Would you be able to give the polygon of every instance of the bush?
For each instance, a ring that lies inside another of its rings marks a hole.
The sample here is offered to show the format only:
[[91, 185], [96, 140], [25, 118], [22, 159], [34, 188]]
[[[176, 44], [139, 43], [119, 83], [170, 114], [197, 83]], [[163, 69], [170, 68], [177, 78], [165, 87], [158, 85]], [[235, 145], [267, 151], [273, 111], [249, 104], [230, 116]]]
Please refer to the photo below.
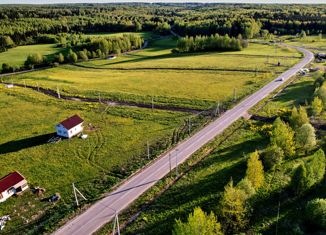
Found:
[[309, 201], [306, 206], [306, 212], [305, 210], [306, 219], [312, 224], [320, 227], [321, 228], [326, 229], [326, 200], [324, 199], [316, 198], [316, 199]]
[[266, 169], [270, 169], [277, 165], [278, 165], [282, 162], [284, 155], [284, 154], [283, 150], [279, 147], [275, 145], [270, 145], [272, 146], [267, 147], [263, 153], [262, 154], [262, 158], [263, 164]]

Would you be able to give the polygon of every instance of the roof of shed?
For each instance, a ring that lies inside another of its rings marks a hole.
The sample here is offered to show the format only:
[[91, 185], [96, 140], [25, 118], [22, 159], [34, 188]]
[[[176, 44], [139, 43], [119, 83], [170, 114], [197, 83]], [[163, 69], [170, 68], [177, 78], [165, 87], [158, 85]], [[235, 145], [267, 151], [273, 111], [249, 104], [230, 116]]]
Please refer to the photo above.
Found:
[[70, 129], [84, 122], [84, 120], [77, 115], [75, 115], [73, 116], [68, 118], [60, 123], [63, 126], [67, 129], [69, 130]]
[[3, 192], [9, 189], [18, 183], [26, 179], [18, 172], [16, 171], [14, 172], [13, 172], [0, 179], [0, 192]]

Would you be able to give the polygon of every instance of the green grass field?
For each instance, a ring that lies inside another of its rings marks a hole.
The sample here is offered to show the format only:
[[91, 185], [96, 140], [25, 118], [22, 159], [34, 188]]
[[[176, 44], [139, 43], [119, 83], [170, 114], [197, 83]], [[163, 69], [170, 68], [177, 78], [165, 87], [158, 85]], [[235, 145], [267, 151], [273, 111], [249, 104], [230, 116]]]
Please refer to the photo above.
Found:
[[9, 65], [16, 66], [22, 66], [26, 60], [27, 56], [30, 54], [36, 53], [40, 53], [45, 56], [49, 56], [58, 52], [63, 49], [57, 48], [55, 44], [40, 44], [38, 45], [19, 46], [8, 50], [8, 51], [0, 53], [0, 66], [4, 63], [8, 63]]
[[[215, 146], [213, 152], [207, 157], [191, 169], [184, 177], [179, 180], [169, 189], [160, 196], [129, 226], [125, 229], [124, 234], [170, 234], [176, 219], [186, 220], [188, 214], [192, 212], [195, 207], [201, 207], [204, 211], [208, 213], [213, 210], [219, 219], [218, 208], [218, 204], [224, 190], [224, 186], [228, 183], [231, 176], [235, 184], [245, 176], [246, 166], [247, 154], [257, 150], [264, 149], [268, 142], [267, 137], [248, 127], [247, 124], [238, 129], [223, 143], [218, 137], [211, 146]], [[278, 192], [287, 187], [292, 170], [300, 161], [309, 159], [309, 157], [298, 159], [294, 159], [286, 160], [276, 172], [268, 170], [265, 174], [265, 182], [263, 187], [259, 192], [253, 202], [253, 210], [249, 226], [251, 233], [275, 234], [275, 224], [277, 216], [278, 201], [281, 196], [281, 204], [279, 228], [279, 234], [290, 234], [289, 225], [294, 225], [301, 220], [302, 213], [299, 208], [301, 207], [317, 193], [321, 197], [325, 197], [326, 195], [324, 186], [308, 195], [302, 198], [297, 198], [294, 200], [289, 200], [286, 193], [279, 196]], [[268, 106], [276, 108], [270, 111], [272, 115], [278, 115], [278, 109], [286, 108], [290, 110], [294, 104], [301, 103], [302, 99], [309, 98], [313, 95], [313, 79], [304, 77], [299, 80], [287, 88], [263, 109], [268, 109]], [[145, 195], [144, 198], [150, 198], [150, 195]], [[305, 97], [300, 97], [302, 93]], [[259, 122], [253, 122], [259, 125]], [[291, 229], [295, 230], [295, 226]]]
[[[30, 73], [11, 78], [15, 82], [25, 82], [31, 85], [38, 83], [42, 87], [54, 89], [58, 86], [66, 94], [91, 97], [97, 97], [99, 92], [104, 97], [119, 100], [144, 103], [150, 103], [152, 96], [157, 104], [162, 104], [206, 109], [219, 101], [232, 100], [235, 88], [238, 97], [243, 97], [272, 79], [276, 76], [274, 73], [283, 71], [298, 61], [298, 58], [286, 58], [282, 56], [299, 56], [298, 52], [287, 49], [279, 49], [279, 58], [273, 58], [274, 47], [257, 44], [253, 44], [246, 50], [239, 52], [185, 54], [174, 54], [170, 51], [175, 45], [176, 41], [170, 38], [165, 38], [156, 41], [145, 50], [120, 56], [114, 60], [97, 60], [81, 63], [79, 67], [72, 65], [66, 65], [44, 71]], [[274, 65], [279, 61], [281, 62], [281, 66]]]
[[[20, 171], [27, 179], [30, 186], [40, 186], [46, 189], [46, 197], [58, 192], [62, 195], [62, 202], [58, 205], [70, 208], [72, 204], [73, 196], [71, 189], [71, 183], [76, 182], [81, 191], [85, 193], [90, 200], [97, 198], [104, 192], [109, 191], [111, 187], [147, 161], [146, 152], [146, 144], [148, 140], [153, 152], [158, 142], [166, 143], [171, 137], [173, 130], [181, 125], [188, 114], [177, 112], [156, 111], [133, 108], [106, 107], [98, 104], [90, 104], [57, 100], [30, 90], [16, 87], [11, 89], [0, 87], [1, 126], [0, 145], [0, 178], [15, 170]], [[10, 214], [13, 219], [5, 229], [12, 229], [24, 225], [28, 226], [52, 207], [49, 203], [40, 201], [37, 197], [28, 191], [23, 197], [14, 197], [0, 204], [0, 215]], [[55, 125], [60, 121], [74, 114], [78, 114], [85, 119], [85, 133], [89, 134], [89, 138], [85, 140], [74, 138], [70, 140], [64, 140], [56, 144], [46, 143], [55, 131]]]
[[120, 32], [118, 33], [104, 33], [90, 34], [86, 34], [86, 36], [97, 37], [120, 37], [124, 35], [125, 34], [134, 34], [139, 36], [145, 39], [149, 39], [154, 35], [150, 32]]

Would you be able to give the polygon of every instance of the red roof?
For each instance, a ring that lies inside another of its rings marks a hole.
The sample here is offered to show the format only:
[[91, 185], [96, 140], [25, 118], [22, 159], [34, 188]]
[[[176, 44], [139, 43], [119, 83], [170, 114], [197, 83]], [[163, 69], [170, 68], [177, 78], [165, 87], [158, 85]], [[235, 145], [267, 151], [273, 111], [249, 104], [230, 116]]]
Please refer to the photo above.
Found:
[[82, 123], [83, 123], [84, 120], [77, 115], [75, 115], [61, 122], [60, 124], [66, 128], [68, 130]]
[[0, 180], [0, 193], [5, 191], [9, 189], [18, 183], [26, 179], [20, 174], [21, 173], [15, 171], [9, 174], [1, 179]]

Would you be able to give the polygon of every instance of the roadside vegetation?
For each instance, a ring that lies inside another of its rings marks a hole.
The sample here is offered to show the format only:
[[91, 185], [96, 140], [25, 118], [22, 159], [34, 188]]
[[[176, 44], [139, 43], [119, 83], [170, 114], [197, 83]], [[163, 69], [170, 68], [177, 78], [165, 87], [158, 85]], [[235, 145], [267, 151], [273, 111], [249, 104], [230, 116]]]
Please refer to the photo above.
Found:
[[[245, 97], [257, 90], [297, 63], [303, 56], [297, 50], [278, 43], [283, 42], [291, 45], [307, 47], [317, 53], [325, 53], [325, 5], [296, 5], [200, 4], [125, 3], [121, 4], [16, 5], [0, 6], [0, 78], [2, 85], [15, 85], [0, 88], [0, 178], [15, 170], [25, 175], [31, 189], [0, 204], [0, 217], [9, 214], [11, 219], [0, 234], [48, 234], [111, 190], [118, 184], [157, 157], [161, 153], [196, 131]], [[313, 65], [313, 75], [302, 76], [263, 106], [248, 120], [239, 120], [180, 167], [180, 178], [176, 178], [173, 172], [153, 187], [120, 217], [124, 223], [141, 208], [141, 214], [122, 231], [126, 234], [198, 234], [198, 229], [204, 234], [274, 233], [303, 234], [321, 232], [326, 229], [325, 220], [326, 202], [325, 173], [326, 79], [324, 71], [325, 61]], [[46, 142], [55, 134], [55, 124], [74, 114], [79, 114], [84, 120], [87, 139], [75, 138], [54, 143]], [[75, 205], [72, 182], [87, 198], [79, 208]], [[62, 197], [58, 203], [49, 203], [48, 198], [56, 193]], [[33, 193], [33, 187], [45, 188], [45, 193], [38, 195]], [[97, 234], [106, 234], [112, 228], [111, 223]], [[61, 94], [61, 100], [42, 93]], [[67, 101], [64, 95], [76, 100]], [[8, 75], [19, 71], [27, 73]]]
[[[324, 177], [325, 169], [325, 131], [323, 127], [325, 123], [325, 108], [320, 100], [323, 96], [322, 89], [313, 77], [309, 76], [300, 78], [268, 103], [256, 114], [265, 119], [242, 121], [242, 127], [237, 129], [227, 140], [221, 143], [219, 138], [210, 146], [214, 148], [211, 154], [197, 164], [172, 186], [147, 207], [132, 224], [126, 227], [125, 234], [170, 234], [185, 234], [181, 228], [194, 228], [195, 224], [191, 219], [191, 213], [198, 213], [198, 206], [209, 216], [203, 223], [220, 223], [223, 233], [228, 234], [247, 232], [274, 234], [277, 229], [279, 233], [304, 234], [321, 231], [325, 228], [322, 219], [324, 215], [323, 201], [325, 197]], [[325, 80], [322, 74], [317, 80]], [[212, 222], [209, 218], [215, 218]]]

